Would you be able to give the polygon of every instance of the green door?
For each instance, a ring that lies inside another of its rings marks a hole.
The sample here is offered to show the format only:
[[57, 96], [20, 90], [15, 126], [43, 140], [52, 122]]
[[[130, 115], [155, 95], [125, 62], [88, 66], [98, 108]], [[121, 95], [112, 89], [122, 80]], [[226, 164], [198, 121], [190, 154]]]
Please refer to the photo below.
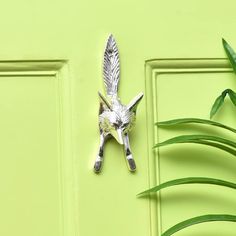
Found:
[[[223, 152], [210, 148], [187, 144], [156, 150], [151, 149], [155, 143], [176, 135], [200, 132], [193, 127], [170, 130], [155, 129], [153, 122], [182, 117], [208, 118], [212, 103], [222, 90], [228, 87], [236, 90], [235, 77], [225, 57], [221, 44], [221, 37], [226, 38], [236, 49], [235, 20], [235, 10], [236, 4], [234, 0], [217, 1], [209, 0], [151, 1], [113, 0], [87, 1], [83, 0], [53, 1], [40, 1], [20, 0], [1, 3], [0, 18], [1, 37], [0, 56], [0, 189], [0, 235], [9, 236], [160, 236], [166, 229], [183, 220], [203, 214], [236, 214], [236, 203], [235, 192], [222, 187], [197, 185], [180, 187], [164, 190], [159, 197], [137, 198], [136, 194], [154, 185], [168, 180], [190, 176], [207, 176], [236, 182], [236, 162], [229, 154], [226, 159]], [[130, 143], [138, 170], [134, 174], [128, 171], [122, 146], [111, 138], [105, 147], [103, 168], [101, 174], [94, 174], [93, 167], [99, 145], [98, 114], [99, 105], [98, 90], [103, 92], [102, 65], [105, 44], [110, 32], [114, 35], [118, 45], [120, 54], [121, 78], [119, 88], [120, 99], [126, 104], [140, 91], [144, 91], [144, 98], [138, 107], [136, 127], [130, 135]], [[217, 223], [196, 225], [177, 233], [178, 236], [235, 236], [236, 223]], [[227, 101], [220, 113], [214, 119], [236, 127], [236, 110]], [[216, 130], [217, 134], [222, 135], [221, 131]]]

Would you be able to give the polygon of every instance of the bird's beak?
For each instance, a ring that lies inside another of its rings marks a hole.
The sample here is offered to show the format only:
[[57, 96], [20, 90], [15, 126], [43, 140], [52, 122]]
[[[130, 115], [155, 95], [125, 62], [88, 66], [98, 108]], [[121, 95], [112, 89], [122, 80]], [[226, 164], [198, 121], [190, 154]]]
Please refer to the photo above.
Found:
[[115, 138], [118, 142], [119, 143], [122, 145], [124, 144], [123, 137], [123, 133], [122, 129], [117, 129], [114, 136]]

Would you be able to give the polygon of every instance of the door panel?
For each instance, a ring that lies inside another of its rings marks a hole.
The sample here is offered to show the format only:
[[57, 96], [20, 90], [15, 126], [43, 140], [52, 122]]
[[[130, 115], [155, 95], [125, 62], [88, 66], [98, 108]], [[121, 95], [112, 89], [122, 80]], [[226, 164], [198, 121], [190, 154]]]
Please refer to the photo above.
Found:
[[60, 231], [61, 210], [60, 187], [58, 179], [59, 168], [58, 129], [58, 117], [56, 108], [56, 88], [54, 78], [49, 76], [39, 77], [28, 76], [24, 77], [11, 76], [11, 77], [2, 76], [0, 79], [1, 121], [1, 168], [0, 172], [1, 186], [1, 235], [12, 235], [16, 233], [23, 235], [41, 235], [50, 233], [52, 235], [59, 235]]
[[[193, 117], [209, 119], [210, 108], [215, 99], [224, 89], [229, 87], [235, 89], [236, 87], [234, 75], [227, 61], [222, 59], [187, 59], [182, 60], [154, 60], [146, 63], [146, 93], [148, 94], [147, 105], [148, 109], [154, 111], [149, 117], [149, 145], [150, 150], [154, 143], [160, 142], [175, 136], [189, 134], [198, 134], [210, 132], [221, 137], [235, 138], [229, 132], [214, 128], [191, 125], [185, 125], [177, 127], [173, 129], [158, 129], [154, 128], [153, 124], [158, 121], [178, 118]], [[203, 177], [201, 176], [223, 179], [234, 182], [236, 164], [232, 155], [215, 149], [195, 144], [180, 144], [161, 148], [154, 152], [150, 151], [149, 155], [151, 166], [150, 171], [151, 181], [153, 186], [159, 183], [178, 178], [191, 177]], [[202, 185], [189, 185], [185, 186], [178, 186], [171, 189], [163, 190], [159, 195], [157, 201], [153, 203], [153, 220], [158, 223], [159, 232], [164, 231], [181, 221], [193, 217], [206, 214], [235, 214], [235, 209], [231, 206], [235, 204], [235, 195], [234, 190], [214, 186]], [[234, 235], [236, 228], [233, 223], [215, 223], [205, 224], [194, 226], [178, 234], [183, 235], [222, 235], [223, 232], [229, 235]], [[234, 119], [236, 112], [231, 102], [226, 99], [226, 103], [219, 114], [216, 115], [215, 119], [219, 119], [227, 125], [234, 126]]]
[[63, 85], [68, 78], [63, 77], [59, 70], [62, 70], [63, 62], [18, 62], [2, 62], [0, 65], [0, 94], [1, 118], [0, 127], [1, 131], [0, 138], [1, 145], [0, 154], [0, 171], [1, 199], [0, 203], [1, 209], [0, 217], [1, 221], [0, 234], [5, 235], [56, 235], [54, 236], [63, 235], [64, 227], [64, 217], [66, 217], [68, 209], [65, 202], [69, 192], [65, 195], [65, 189], [66, 172], [65, 168], [70, 165], [71, 159], [65, 160], [64, 155], [65, 149], [62, 135], [66, 137], [62, 124], [65, 120], [62, 114], [64, 108], [62, 99], [66, 100]]

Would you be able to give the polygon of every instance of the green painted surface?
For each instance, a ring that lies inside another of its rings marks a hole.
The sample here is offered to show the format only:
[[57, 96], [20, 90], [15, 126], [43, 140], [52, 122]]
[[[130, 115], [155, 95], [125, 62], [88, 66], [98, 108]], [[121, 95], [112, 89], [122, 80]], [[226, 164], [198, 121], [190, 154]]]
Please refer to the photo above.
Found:
[[[157, 92], [159, 99], [157, 103], [158, 111], [158, 120], [164, 120], [170, 117], [183, 117], [183, 113], [188, 117], [198, 117], [209, 118], [209, 108], [216, 95], [224, 88], [230, 86], [235, 89], [235, 77], [230, 73], [222, 73], [212, 72], [214, 73], [167, 75], [163, 75], [157, 76]], [[236, 161], [234, 156], [215, 149], [195, 144], [181, 144], [159, 149], [159, 174], [160, 182], [164, 182], [175, 178], [193, 176], [200, 176], [215, 177], [230, 180], [235, 182], [235, 175]], [[162, 192], [160, 200], [161, 227], [163, 231], [171, 226], [181, 221], [192, 217], [209, 213], [224, 213], [235, 214], [235, 191], [227, 190], [215, 186], [193, 185], [193, 186], [174, 188]], [[186, 229], [178, 235], [220, 235], [235, 235], [236, 224], [218, 223], [205, 224]], [[234, 138], [234, 136], [229, 132], [206, 127], [186, 125], [172, 130], [174, 131], [159, 129], [158, 136], [160, 141], [178, 135], [195, 133], [195, 134], [211, 132], [215, 135]], [[235, 109], [228, 100], [226, 106], [221, 111], [222, 113], [217, 115], [216, 119], [232, 126], [234, 126]], [[186, 89], [183, 93], [175, 90], [175, 86], [178, 80], [178, 86], [182, 86]], [[164, 91], [168, 85], [168, 90], [175, 98], [173, 101]], [[212, 86], [212, 80], [216, 81]], [[200, 94], [202, 99], [198, 100]], [[171, 115], [167, 112], [171, 110]]]
[[56, 88], [54, 78], [48, 76], [32, 77], [17, 77], [15, 76], [7, 77], [2, 76], [0, 79], [1, 120], [0, 124], [1, 130], [0, 139], [2, 144], [0, 151], [0, 173], [1, 197], [0, 206], [1, 210], [0, 215], [1, 222], [0, 235], [58, 235], [61, 230], [60, 193], [60, 187], [58, 179], [59, 164], [58, 155], [58, 140], [57, 123], [58, 117], [56, 109]]
[[[37, 1], [21, 0], [4, 2], [0, 10], [1, 45], [0, 50], [0, 60], [67, 60], [63, 69], [37, 65], [39, 72], [28, 75], [27, 62], [18, 69], [14, 67], [15, 75], [8, 72], [12, 66], [6, 67], [0, 65], [0, 109], [1, 143], [0, 158], [1, 194], [0, 233], [5, 236], [91, 236], [95, 235], [102, 236], [156, 236], [173, 224], [190, 217], [207, 213], [219, 213], [236, 214], [234, 192], [217, 187], [196, 186], [189, 188], [183, 187], [166, 191], [161, 196], [160, 205], [153, 199], [137, 199], [136, 194], [146, 189], [155, 182], [195, 175], [202, 175], [236, 181], [235, 171], [236, 162], [232, 157], [222, 158], [222, 152], [193, 146], [169, 147], [161, 150], [158, 169], [155, 167], [151, 148], [154, 131], [151, 127], [154, 120], [151, 116], [157, 109], [159, 120], [189, 116], [207, 118], [212, 102], [222, 89], [230, 86], [235, 89], [235, 77], [230, 73], [206, 73], [164, 74], [157, 77], [157, 87], [145, 86], [145, 71], [147, 81], [149, 68], [144, 65], [146, 60], [161, 58], [220, 58], [225, 57], [221, 44], [222, 36], [236, 49], [235, 22], [235, 10], [236, 4], [234, 0], [219, 1], [207, 0], [182, 0], [173, 2], [157, 0], [143, 1], [107, 0], [95, 1], [75, 0], [61, 1]], [[92, 172], [93, 163], [99, 146], [98, 117], [98, 98], [97, 91], [103, 88], [101, 65], [105, 41], [109, 33], [113, 33], [120, 49], [121, 71], [120, 96], [125, 104], [139, 91], [145, 91], [145, 98], [138, 108], [137, 125], [131, 136], [131, 144], [138, 171], [134, 174], [129, 173], [126, 166], [122, 147], [113, 140], [106, 144], [104, 168], [99, 176]], [[217, 236], [224, 235], [233, 236], [236, 229], [235, 223], [211, 223], [180, 232], [177, 236]], [[235, 112], [230, 103], [221, 110], [225, 114], [215, 116], [217, 120], [236, 127]], [[179, 134], [179, 130], [171, 131], [158, 130], [160, 140]], [[158, 96], [157, 108], [151, 104]], [[52, 73], [59, 70], [58, 77]], [[45, 72], [50, 69], [52, 76]]]

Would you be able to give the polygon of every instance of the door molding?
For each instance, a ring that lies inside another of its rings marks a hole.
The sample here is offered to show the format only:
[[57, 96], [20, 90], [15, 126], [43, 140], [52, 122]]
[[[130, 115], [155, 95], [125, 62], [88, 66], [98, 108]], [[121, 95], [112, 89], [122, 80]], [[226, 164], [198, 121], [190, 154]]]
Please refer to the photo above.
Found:
[[[152, 187], [156, 185], [160, 184], [160, 157], [158, 149], [153, 150], [154, 144], [158, 142], [158, 129], [154, 128], [154, 123], [158, 121], [158, 110], [157, 106], [158, 94], [156, 93], [158, 84], [159, 75], [166, 74], [175, 74], [198, 73], [220, 73], [233, 72], [232, 68], [227, 59], [223, 58], [181, 58], [179, 59], [151, 59], [145, 61], [145, 77], [146, 111], [147, 129], [148, 149], [148, 153], [149, 187]], [[161, 206], [160, 193], [155, 196], [150, 196], [150, 225], [151, 235], [161, 235], [162, 230], [161, 227], [161, 211], [160, 204]]]
[[47, 79], [49, 78], [55, 80], [56, 92], [55, 96], [57, 101], [56, 104], [57, 117], [58, 141], [59, 139], [58, 148], [58, 157], [57, 164], [59, 167], [58, 177], [60, 193], [60, 212], [61, 236], [71, 236], [76, 235], [77, 228], [76, 225], [76, 213], [75, 209], [77, 209], [75, 198], [74, 177], [72, 149], [72, 137], [71, 128], [72, 124], [71, 105], [71, 89], [68, 65], [68, 61], [64, 60], [20, 60], [18, 61], [0, 61], [0, 76], [9, 77], [20, 77], [35, 76], [43, 79]]

